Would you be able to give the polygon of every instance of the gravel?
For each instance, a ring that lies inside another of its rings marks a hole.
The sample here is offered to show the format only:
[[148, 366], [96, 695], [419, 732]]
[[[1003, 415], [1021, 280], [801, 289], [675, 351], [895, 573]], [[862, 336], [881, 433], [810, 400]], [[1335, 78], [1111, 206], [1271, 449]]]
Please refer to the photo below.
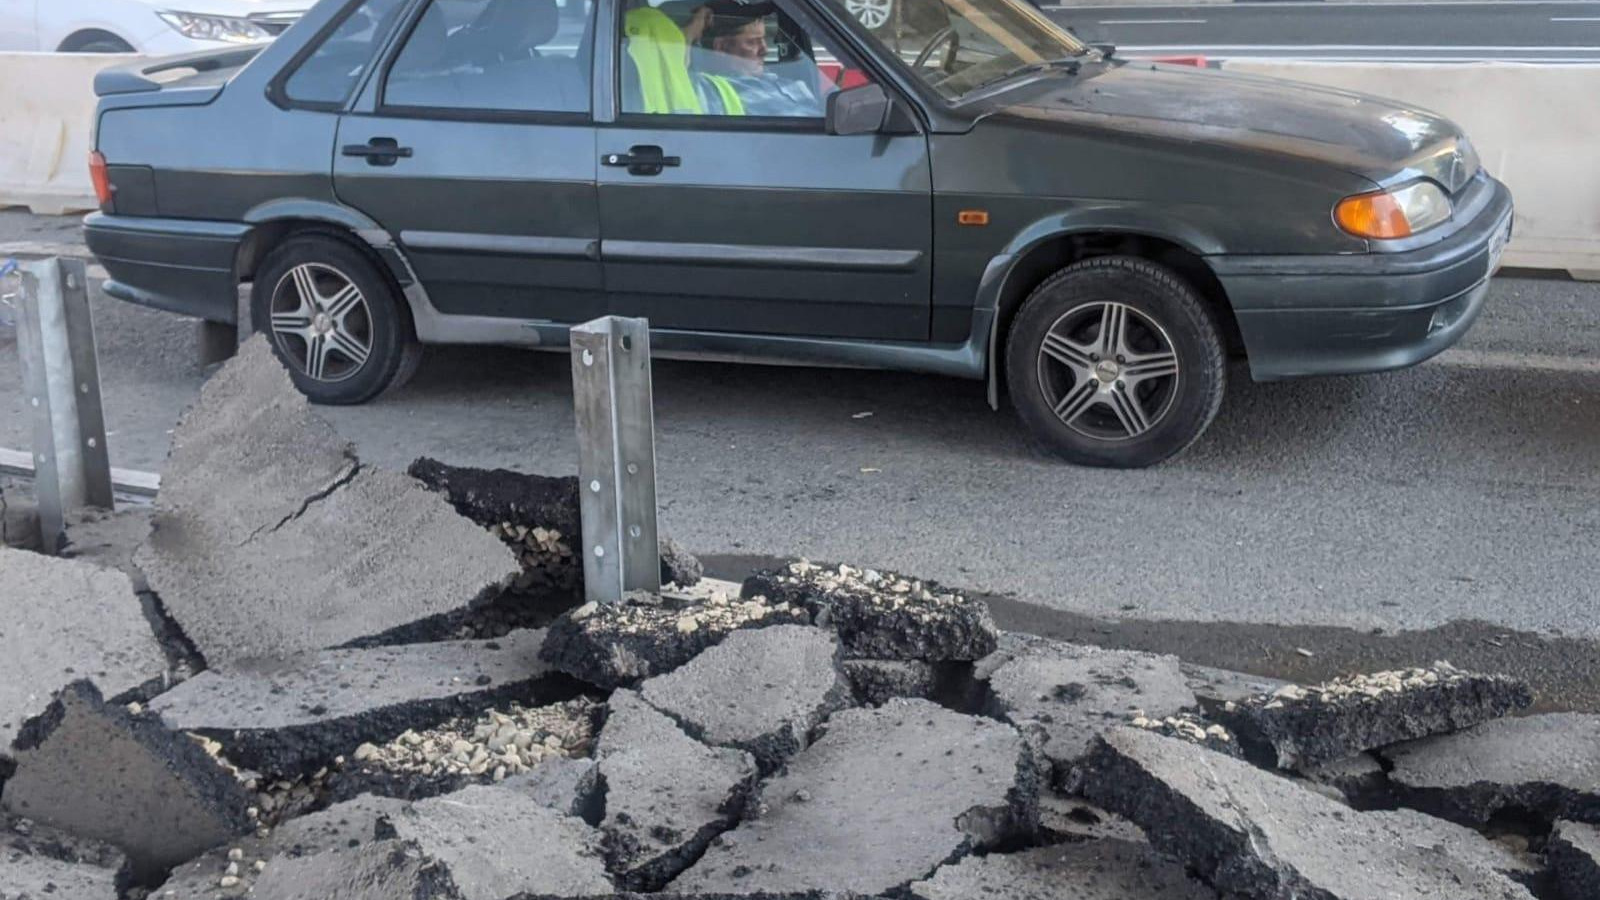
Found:
[[542, 653], [544, 659], [561, 671], [606, 690], [629, 686], [641, 680], [675, 670], [736, 630], [786, 624], [806, 624], [810, 620], [805, 611], [785, 603], [769, 603], [759, 599], [740, 601], [719, 593], [702, 602], [678, 602], [668, 598], [634, 594], [618, 604], [585, 604], [554, 622]]
[[571, 694], [571, 686], [538, 659], [545, 633], [526, 629], [492, 641], [466, 641], [310, 652], [277, 659], [240, 660], [199, 674], [149, 703], [169, 727], [203, 734], [221, 742], [233, 762], [271, 776], [303, 774], [367, 742], [387, 742], [406, 730], [465, 716], [498, 704], [560, 698]]

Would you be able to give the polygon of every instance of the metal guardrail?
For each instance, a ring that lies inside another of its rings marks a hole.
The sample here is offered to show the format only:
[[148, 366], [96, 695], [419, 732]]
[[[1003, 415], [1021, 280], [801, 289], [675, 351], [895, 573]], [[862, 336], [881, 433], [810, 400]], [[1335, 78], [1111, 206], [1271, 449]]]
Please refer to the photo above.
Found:
[[616, 604], [630, 591], [660, 592], [661, 582], [657, 516], [653, 405], [648, 321], [637, 318], [604, 317], [572, 328], [570, 339], [579, 455], [580, 503], [586, 600]]
[[17, 338], [25, 402], [32, 420], [33, 448], [31, 458], [42, 541], [46, 553], [58, 551], [68, 514], [85, 506], [113, 509], [114, 497], [105, 430], [93, 324], [89, 306], [85, 265], [81, 260], [50, 259], [18, 265], [21, 284], [17, 314]]

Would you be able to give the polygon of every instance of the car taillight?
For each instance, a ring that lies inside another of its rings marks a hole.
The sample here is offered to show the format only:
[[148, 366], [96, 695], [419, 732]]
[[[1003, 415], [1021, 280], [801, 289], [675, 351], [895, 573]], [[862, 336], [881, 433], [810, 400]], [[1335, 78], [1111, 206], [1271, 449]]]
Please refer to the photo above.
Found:
[[107, 163], [102, 153], [98, 151], [91, 151], [89, 159], [89, 166], [91, 179], [98, 202], [103, 209], [109, 210], [113, 199], [113, 191], [108, 174]]

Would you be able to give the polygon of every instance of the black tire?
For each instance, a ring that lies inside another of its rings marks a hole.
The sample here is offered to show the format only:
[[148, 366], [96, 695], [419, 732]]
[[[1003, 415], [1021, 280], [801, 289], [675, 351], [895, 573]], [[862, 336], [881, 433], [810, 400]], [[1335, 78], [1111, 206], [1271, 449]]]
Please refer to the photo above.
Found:
[[[1227, 384], [1224, 346], [1211, 311], [1193, 287], [1171, 269], [1139, 257], [1113, 256], [1087, 259], [1062, 269], [1043, 283], [1028, 297], [1012, 323], [1005, 348], [1007, 387], [1013, 406], [1041, 448], [1070, 462], [1090, 466], [1140, 469], [1179, 455], [1203, 434], [1219, 411]], [[1126, 353], [1099, 353], [1109, 345], [1126, 349]], [[1046, 335], [1051, 337], [1050, 353], [1045, 350]]]
[[[366, 252], [345, 241], [327, 234], [304, 234], [290, 238], [271, 251], [258, 270], [252, 286], [251, 311], [255, 332], [267, 335], [276, 355], [287, 367], [297, 387], [315, 404], [352, 405], [369, 401], [414, 371], [420, 355], [399, 289]], [[352, 286], [359, 293], [358, 306], [345, 312], [338, 324], [299, 314], [307, 308], [294, 306], [303, 295], [300, 285], [307, 274], [312, 280], [311, 292], [328, 305], [318, 307], [324, 314], [335, 311], [332, 300], [347, 295], [343, 286]], [[312, 371], [309, 361], [312, 347], [332, 346], [317, 356], [323, 361], [321, 372]], [[286, 316], [277, 330], [273, 326], [273, 312]], [[356, 362], [364, 346], [367, 355]]]

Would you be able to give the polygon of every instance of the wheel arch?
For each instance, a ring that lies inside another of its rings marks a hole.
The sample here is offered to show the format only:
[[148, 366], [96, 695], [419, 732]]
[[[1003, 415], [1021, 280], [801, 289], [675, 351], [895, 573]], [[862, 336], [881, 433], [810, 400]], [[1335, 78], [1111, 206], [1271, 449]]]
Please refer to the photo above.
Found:
[[76, 30], [64, 37], [57, 45], [56, 52], [78, 52], [83, 47], [95, 41], [102, 40], [114, 41], [128, 48], [130, 52], [135, 50], [133, 43], [115, 32], [103, 28], [93, 27], [84, 27]]
[[235, 280], [240, 283], [252, 281], [263, 262], [278, 247], [287, 241], [300, 236], [319, 235], [340, 241], [363, 253], [389, 280], [406, 318], [406, 327], [415, 335], [415, 313], [410, 288], [414, 282], [410, 269], [385, 230], [375, 222], [355, 211], [333, 204], [316, 201], [286, 200], [273, 202], [251, 210], [244, 218], [252, 227], [240, 243], [235, 255]]
[[998, 410], [1003, 383], [1005, 341], [1015, 315], [1035, 288], [1052, 274], [1083, 259], [1121, 254], [1145, 259], [1170, 267], [1196, 289], [1215, 316], [1229, 355], [1243, 355], [1244, 347], [1239, 327], [1225, 289], [1204, 258], [1209, 242], [1197, 241], [1189, 237], [1132, 228], [1086, 227], [1025, 236], [992, 263], [984, 281], [992, 283], [992, 299], [991, 334], [988, 342], [986, 366], [989, 404]]

